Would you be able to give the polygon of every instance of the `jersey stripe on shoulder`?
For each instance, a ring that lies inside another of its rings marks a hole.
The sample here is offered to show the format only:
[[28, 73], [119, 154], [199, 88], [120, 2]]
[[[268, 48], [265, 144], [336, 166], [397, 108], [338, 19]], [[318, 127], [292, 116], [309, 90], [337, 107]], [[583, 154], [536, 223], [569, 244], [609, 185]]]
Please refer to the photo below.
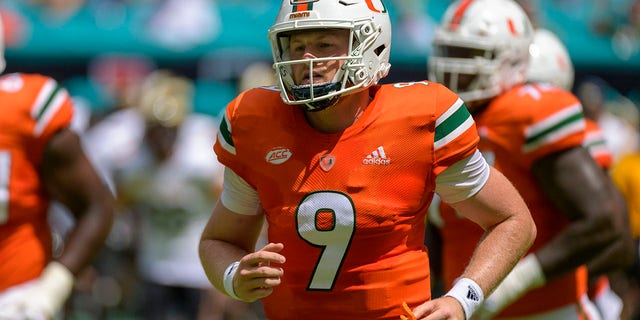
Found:
[[582, 107], [578, 102], [551, 115], [542, 121], [526, 128], [525, 133], [526, 142], [523, 146], [523, 152], [528, 153], [534, 151], [542, 146], [554, 143], [561, 140], [566, 137], [581, 131], [585, 130], [585, 122], [582, 113]]
[[445, 112], [436, 119], [435, 138], [434, 146], [435, 150], [439, 149], [458, 138], [472, 126], [474, 122], [463, 101], [458, 98], [452, 106], [448, 108]]
[[606, 151], [608, 147], [607, 148], [606, 140], [603, 134], [600, 130], [591, 129], [586, 132], [585, 137], [583, 144], [584, 147], [591, 151], [592, 154], [599, 153], [602, 151]]
[[218, 140], [221, 146], [228, 152], [236, 156], [236, 151], [234, 143], [232, 139], [231, 125], [227, 118], [227, 114], [224, 114], [220, 123], [220, 127], [218, 131]]
[[31, 116], [36, 122], [34, 129], [34, 136], [40, 136], [57, 112], [70, 97], [67, 91], [63, 88], [53, 79], [48, 79], [40, 90], [31, 108]]
[[593, 120], [585, 119], [586, 126], [586, 130], [583, 145], [589, 152], [599, 165], [604, 168], [610, 168], [612, 164], [613, 160], [613, 155], [611, 151], [606, 143], [606, 139], [601, 129], [597, 123]]

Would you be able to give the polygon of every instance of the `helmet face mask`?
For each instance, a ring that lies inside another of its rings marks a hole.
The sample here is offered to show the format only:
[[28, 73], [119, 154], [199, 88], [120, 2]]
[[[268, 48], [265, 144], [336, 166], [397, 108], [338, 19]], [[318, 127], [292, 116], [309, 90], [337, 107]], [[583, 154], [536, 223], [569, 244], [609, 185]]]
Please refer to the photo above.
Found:
[[[353, 87], [353, 83], [349, 81], [348, 74], [346, 71], [355, 60], [362, 57], [333, 56], [327, 57], [319, 57], [311, 59], [291, 59], [289, 51], [290, 47], [290, 40], [293, 33], [287, 33], [279, 36], [279, 46], [282, 53], [282, 61], [276, 63], [277, 78], [280, 88], [287, 88], [288, 90], [285, 102], [292, 104], [311, 104], [308, 108], [312, 111], [321, 110], [336, 102], [343, 88]], [[331, 65], [339, 65], [332, 79], [328, 81], [324, 80], [318, 80], [318, 76], [314, 77], [314, 70], [320, 66]], [[296, 83], [293, 68], [306, 69], [309, 76], [309, 83]], [[352, 33], [350, 31], [347, 52], [352, 52], [353, 41], [354, 42]], [[334, 29], [327, 29], [322, 31], [324, 33]], [[316, 29], [308, 29], [307, 33]]]
[[526, 14], [518, 4], [511, 0], [477, 0], [466, 4], [459, 0], [450, 5], [435, 33], [433, 44], [433, 54], [429, 59], [429, 76], [431, 80], [442, 83], [457, 93], [466, 102], [484, 100], [494, 97], [516, 85], [526, 81], [526, 72], [529, 56], [528, 50], [533, 36], [532, 26]]
[[434, 59], [432, 66], [432, 75], [451, 89], [456, 92], [465, 92], [468, 97], [478, 97], [476, 98], [468, 98], [467, 100], [475, 100], [483, 98], [482, 92], [477, 92], [478, 88], [487, 88], [495, 77], [493, 71], [498, 68], [495, 61], [495, 51], [490, 47], [485, 47], [474, 44], [454, 45], [444, 45], [434, 46], [434, 56], [443, 57], [448, 57], [445, 59]]
[[[306, 110], [315, 111], [334, 105], [342, 96], [356, 92], [378, 83], [379, 80], [387, 75], [390, 67], [389, 58], [391, 39], [391, 25], [386, 9], [380, 0], [356, 1], [322, 0], [284, 0], [275, 23], [269, 30], [269, 36], [277, 79], [283, 101], [288, 104], [304, 106]], [[344, 29], [349, 31], [348, 48], [345, 56], [307, 58], [296, 60], [290, 60], [289, 53], [291, 35], [297, 32], [325, 32], [333, 29]], [[316, 82], [312, 76], [310, 84], [295, 83], [292, 72], [292, 66], [302, 64], [309, 69], [309, 74], [313, 75], [313, 70], [320, 65], [330, 63], [332, 60], [341, 64], [331, 81]]]

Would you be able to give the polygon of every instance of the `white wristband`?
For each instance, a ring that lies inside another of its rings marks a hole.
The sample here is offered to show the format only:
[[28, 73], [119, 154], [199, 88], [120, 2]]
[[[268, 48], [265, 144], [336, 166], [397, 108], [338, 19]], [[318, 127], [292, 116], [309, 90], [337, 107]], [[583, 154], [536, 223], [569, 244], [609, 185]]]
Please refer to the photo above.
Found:
[[465, 313], [465, 319], [470, 319], [473, 313], [477, 310], [484, 300], [484, 295], [482, 290], [476, 282], [468, 278], [461, 278], [456, 281], [454, 285], [445, 295], [452, 297], [460, 303]]
[[49, 301], [48, 307], [52, 313], [56, 313], [61, 309], [73, 290], [74, 280], [74, 276], [68, 268], [56, 261], [51, 261], [43, 271], [39, 279], [40, 288], [39, 291], [49, 298], [48, 303]]
[[232, 298], [237, 300], [241, 300], [235, 293], [233, 284], [233, 280], [237, 270], [238, 264], [239, 266], [239, 261], [238, 261], [231, 263], [226, 269], [224, 273], [223, 283], [226, 294], [230, 296]]

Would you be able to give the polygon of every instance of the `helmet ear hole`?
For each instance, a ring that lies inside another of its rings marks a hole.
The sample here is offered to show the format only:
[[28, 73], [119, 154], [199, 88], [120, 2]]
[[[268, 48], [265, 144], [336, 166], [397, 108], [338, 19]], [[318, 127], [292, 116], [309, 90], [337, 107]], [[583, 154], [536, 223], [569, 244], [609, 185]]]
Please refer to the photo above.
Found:
[[363, 36], [368, 36], [374, 33], [375, 31], [374, 26], [370, 24], [365, 24], [360, 30]]
[[356, 82], [364, 81], [367, 77], [367, 71], [364, 69], [366, 68], [362, 68], [360, 69], [354, 73], [354, 75]]

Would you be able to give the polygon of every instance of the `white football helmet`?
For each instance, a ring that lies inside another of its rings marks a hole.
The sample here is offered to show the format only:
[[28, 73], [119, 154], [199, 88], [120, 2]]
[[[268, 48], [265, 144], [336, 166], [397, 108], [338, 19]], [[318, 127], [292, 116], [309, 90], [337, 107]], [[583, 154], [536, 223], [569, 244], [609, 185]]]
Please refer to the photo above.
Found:
[[[283, 0], [275, 23], [268, 32], [278, 84], [283, 101], [288, 104], [304, 105], [307, 110], [320, 110], [335, 104], [340, 96], [353, 93], [375, 84], [388, 74], [390, 68], [391, 24], [387, 10], [381, 0]], [[350, 30], [350, 39], [349, 54], [344, 57], [337, 57], [294, 60], [289, 60], [289, 34], [294, 31], [314, 29], [335, 29], [340, 28]], [[291, 74], [291, 64], [305, 63], [312, 71], [316, 63], [329, 60], [342, 60], [346, 61], [330, 83], [313, 83], [306, 85], [296, 85]]]
[[566, 90], [571, 91], [574, 81], [574, 68], [568, 50], [558, 37], [552, 32], [546, 29], [540, 28], [535, 31], [534, 38], [529, 50], [530, 54], [530, 59], [528, 71], [528, 80], [534, 82], [541, 82], [553, 84]]
[[0, 16], [0, 73], [1, 73], [5, 70], [6, 64], [5, 58], [4, 55], [4, 31], [2, 19], [1, 14]]
[[526, 73], [529, 57], [529, 47], [533, 39], [533, 30], [530, 20], [520, 5], [512, 0], [482, 0], [468, 1], [458, 0], [451, 4], [447, 9], [440, 24], [436, 30], [433, 42], [433, 53], [429, 60], [429, 76], [431, 80], [442, 83], [455, 92], [465, 101], [469, 102], [492, 98], [518, 84], [526, 82]]

